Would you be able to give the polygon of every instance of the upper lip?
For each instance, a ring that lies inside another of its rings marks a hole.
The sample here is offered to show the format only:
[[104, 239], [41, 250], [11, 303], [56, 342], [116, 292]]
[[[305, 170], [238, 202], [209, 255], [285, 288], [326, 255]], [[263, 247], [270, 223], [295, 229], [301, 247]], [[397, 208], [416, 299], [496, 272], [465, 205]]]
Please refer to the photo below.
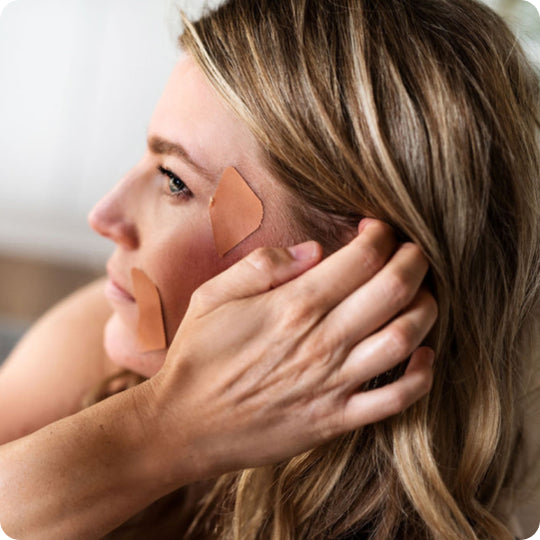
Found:
[[113, 284], [121, 290], [127, 295], [134, 299], [135, 299], [132, 293], [128, 288], [123, 285], [124, 281], [118, 278], [116, 273], [111, 264], [107, 264], [107, 273], [110, 280]]

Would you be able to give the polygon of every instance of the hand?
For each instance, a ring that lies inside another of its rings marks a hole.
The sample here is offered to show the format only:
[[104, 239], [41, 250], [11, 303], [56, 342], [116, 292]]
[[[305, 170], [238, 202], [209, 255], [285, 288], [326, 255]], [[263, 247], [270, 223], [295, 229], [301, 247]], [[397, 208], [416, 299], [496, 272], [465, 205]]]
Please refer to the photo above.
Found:
[[[438, 308], [433, 297], [422, 284], [429, 264], [416, 245], [407, 243], [398, 246], [391, 227], [379, 221], [368, 219], [361, 221], [358, 238], [320, 263], [323, 251], [316, 242], [308, 242], [292, 249], [264, 248], [258, 249], [195, 291], [188, 310], [170, 348], [165, 365], [151, 381], [154, 398], [153, 421], [159, 419], [169, 450], [162, 448], [161, 455], [170, 460], [173, 472], [175, 452], [188, 441], [198, 479], [242, 468], [255, 467], [285, 459], [326, 442], [339, 435], [398, 413], [425, 395], [431, 387], [433, 352], [427, 347], [419, 347], [436, 320]], [[412, 353], [407, 369], [401, 378], [385, 386], [368, 391], [360, 390], [365, 382], [405, 361]], [[294, 249], [300, 252], [297, 259], [291, 254]]]

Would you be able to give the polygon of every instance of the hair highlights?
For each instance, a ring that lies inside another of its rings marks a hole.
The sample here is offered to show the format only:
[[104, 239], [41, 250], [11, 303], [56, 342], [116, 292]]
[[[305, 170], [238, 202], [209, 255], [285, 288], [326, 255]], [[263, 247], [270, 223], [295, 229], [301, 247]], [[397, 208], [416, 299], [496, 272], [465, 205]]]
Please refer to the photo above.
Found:
[[273, 466], [224, 476], [217, 483], [191, 528], [193, 537], [216, 530], [224, 538], [326, 539], [364, 533], [371, 538], [512, 538], [495, 503], [512, 482], [516, 452], [519, 447], [526, 373], [532, 362], [533, 311], [538, 303], [540, 266], [539, 225], [538, 81], [510, 31], [494, 13], [474, 0], [387, 0], [383, 4], [370, 0], [232, 0], [195, 23], [187, 21], [179, 44], [195, 59], [228, 104], [247, 123], [265, 151], [268, 167], [294, 195], [296, 216], [307, 237], [320, 241], [328, 253], [338, 248], [363, 214], [390, 222], [402, 236], [421, 245], [432, 266], [431, 281], [439, 303], [439, 319], [430, 339], [436, 351], [435, 382], [429, 397], [397, 417], [347, 435], [330, 444]]

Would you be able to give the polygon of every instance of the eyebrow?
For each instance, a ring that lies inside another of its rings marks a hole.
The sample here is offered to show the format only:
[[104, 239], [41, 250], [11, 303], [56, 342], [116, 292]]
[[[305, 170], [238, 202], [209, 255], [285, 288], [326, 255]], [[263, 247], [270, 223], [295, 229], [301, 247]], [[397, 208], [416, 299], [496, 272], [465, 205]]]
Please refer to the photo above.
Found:
[[196, 171], [207, 179], [213, 181], [214, 175], [207, 169], [194, 161], [189, 154], [189, 153], [181, 144], [170, 141], [157, 136], [148, 137], [148, 147], [152, 153], [160, 155], [172, 155], [184, 161]]

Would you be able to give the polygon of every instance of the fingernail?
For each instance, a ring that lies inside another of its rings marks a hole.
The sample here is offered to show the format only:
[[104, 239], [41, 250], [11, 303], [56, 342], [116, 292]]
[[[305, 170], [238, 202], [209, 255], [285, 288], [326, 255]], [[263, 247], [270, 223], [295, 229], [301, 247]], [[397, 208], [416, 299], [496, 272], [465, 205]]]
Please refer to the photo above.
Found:
[[370, 222], [370, 218], [363, 218], [360, 222], [358, 228], [358, 234], [360, 234]]
[[373, 223], [377, 221], [376, 219], [368, 217], [362, 219], [359, 225], [358, 230], [358, 234], [360, 234], [365, 228], [370, 226]]
[[287, 248], [292, 257], [296, 260], [300, 261], [307, 260], [311, 259], [315, 257], [317, 253], [317, 242], [309, 241], [304, 243], [300, 244]]

